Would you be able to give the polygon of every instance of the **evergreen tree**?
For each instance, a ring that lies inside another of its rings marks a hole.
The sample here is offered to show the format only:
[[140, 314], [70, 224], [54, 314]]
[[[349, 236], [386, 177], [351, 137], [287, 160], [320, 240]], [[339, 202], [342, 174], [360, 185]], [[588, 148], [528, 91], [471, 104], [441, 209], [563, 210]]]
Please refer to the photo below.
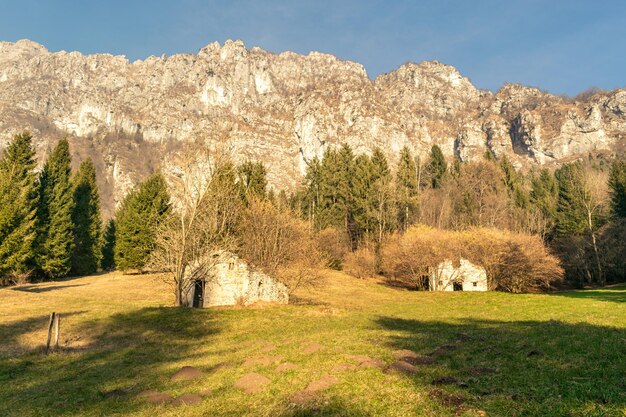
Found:
[[555, 172], [555, 176], [558, 183], [558, 195], [556, 215], [557, 223], [557, 231], [559, 235], [580, 235], [584, 233], [587, 228], [587, 215], [581, 193], [584, 188], [584, 169], [580, 161], [575, 163], [565, 164]]
[[238, 171], [238, 183], [240, 187], [240, 191], [242, 198], [244, 201], [253, 196], [259, 198], [266, 198], [267, 181], [266, 177], [267, 173], [266, 169], [262, 162], [255, 162], [247, 161], [239, 166]]
[[611, 210], [614, 217], [619, 218], [626, 218], [626, 157], [621, 157], [623, 158], [614, 160], [612, 164], [609, 176], [610, 198]]
[[500, 167], [504, 175], [504, 182], [508, 190], [509, 195], [517, 207], [524, 209], [528, 208], [529, 202], [529, 196], [523, 188], [520, 177], [506, 155], [500, 160]]
[[36, 186], [35, 161], [31, 135], [26, 133], [15, 135], [12, 141], [4, 151], [0, 160], [0, 277], [26, 275], [32, 267], [33, 259], [33, 247], [36, 235], [36, 216], [38, 196]]
[[115, 262], [114, 255], [115, 243], [116, 227], [114, 219], [109, 219], [104, 232], [102, 249], [101, 262], [101, 268], [103, 271], [107, 271], [115, 269]]
[[532, 186], [529, 198], [531, 203], [538, 208], [549, 219], [556, 221], [557, 206], [559, 190], [559, 185], [554, 175], [547, 169], [542, 169], [538, 175], [532, 175]]
[[74, 207], [72, 214], [72, 221], [74, 225], [74, 248], [72, 256], [72, 273], [76, 275], [87, 275], [97, 272], [101, 256], [101, 229], [100, 204], [97, 186], [95, 169], [92, 161], [88, 159], [81, 164], [73, 180]]
[[37, 219], [39, 226], [37, 257], [38, 267], [45, 277], [55, 279], [67, 276], [71, 269], [71, 258], [74, 245], [72, 214], [74, 205], [71, 180], [71, 158], [69, 150], [69, 142], [65, 139], [61, 139], [47, 161], [40, 176], [40, 193]]
[[[296, 200], [300, 201], [302, 214], [309, 222], [310, 228], [318, 230], [322, 228], [317, 215], [319, 210], [321, 176], [321, 162], [316, 156], [308, 163], [304, 180], [304, 192], [297, 195]], [[293, 203], [298, 204], [295, 200]]]
[[124, 271], [134, 269], [141, 271], [146, 264], [155, 244], [155, 234], [158, 226], [170, 210], [170, 197], [163, 177], [159, 174], [155, 174], [139, 185], [137, 189], [128, 194], [122, 203], [116, 217], [114, 261], [117, 267]]
[[407, 145], [401, 150], [396, 177], [397, 218], [400, 229], [404, 231], [416, 220], [419, 201], [418, 199], [419, 191], [418, 172], [416, 164]]
[[431, 180], [431, 188], [441, 188], [443, 181], [447, 171], [447, 164], [444, 156], [441, 150], [438, 145], [433, 145], [431, 149], [431, 155], [429, 163], [429, 172]]

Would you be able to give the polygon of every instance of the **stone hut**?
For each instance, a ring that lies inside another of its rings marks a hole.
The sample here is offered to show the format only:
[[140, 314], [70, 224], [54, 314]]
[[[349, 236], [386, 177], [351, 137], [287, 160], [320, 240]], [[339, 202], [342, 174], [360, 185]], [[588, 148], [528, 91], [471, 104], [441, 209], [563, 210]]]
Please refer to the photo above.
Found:
[[188, 292], [186, 305], [196, 307], [206, 307], [242, 305], [246, 306], [259, 302], [271, 302], [283, 304], [288, 304], [288, 290], [285, 285], [262, 272], [232, 253], [224, 251], [213, 255], [214, 259], [210, 262], [210, 266], [205, 273], [198, 273], [198, 269], [190, 271], [193, 277], [192, 286]]
[[451, 260], [446, 260], [431, 270], [429, 278], [429, 289], [432, 291], [488, 291], [488, 284], [486, 270], [482, 267], [474, 265], [468, 260], [461, 258], [457, 267]]

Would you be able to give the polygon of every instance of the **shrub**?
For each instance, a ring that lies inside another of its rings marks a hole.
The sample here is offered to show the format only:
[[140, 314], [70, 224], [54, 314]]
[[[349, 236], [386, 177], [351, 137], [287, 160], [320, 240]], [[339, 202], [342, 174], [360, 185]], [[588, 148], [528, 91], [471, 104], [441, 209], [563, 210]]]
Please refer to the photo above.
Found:
[[299, 287], [313, 284], [317, 278], [316, 270], [321, 264], [322, 257], [318, 250], [316, 243], [310, 234], [307, 223], [297, 218], [289, 208], [275, 206], [269, 201], [251, 198], [239, 224], [240, 255], [270, 275], [275, 277], [286, 285], [292, 291]]
[[332, 227], [324, 229], [317, 233], [316, 238], [316, 242], [318, 250], [323, 257], [327, 266], [333, 269], [342, 270], [344, 259], [350, 250], [350, 242], [346, 233]]
[[426, 226], [416, 226], [410, 228], [405, 234], [394, 236], [383, 252], [383, 267], [385, 276], [391, 280], [396, 280], [419, 289], [426, 288], [431, 270], [445, 260], [457, 261], [462, 257], [486, 269], [490, 289], [513, 292], [526, 292], [546, 289], [562, 278], [563, 271], [557, 258], [552, 255], [539, 237], [495, 229], [477, 228], [461, 232], [434, 229]]
[[346, 255], [343, 268], [346, 273], [358, 278], [371, 278], [377, 275], [376, 270], [377, 261], [375, 253], [371, 246], [364, 244], [357, 250]]

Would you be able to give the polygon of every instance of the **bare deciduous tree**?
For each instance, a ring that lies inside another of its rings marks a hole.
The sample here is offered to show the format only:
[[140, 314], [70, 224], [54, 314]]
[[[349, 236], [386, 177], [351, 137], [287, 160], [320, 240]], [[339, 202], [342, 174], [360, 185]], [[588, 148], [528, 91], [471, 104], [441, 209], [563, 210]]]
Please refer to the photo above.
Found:
[[150, 264], [153, 269], [165, 272], [167, 281], [174, 286], [176, 306], [186, 305], [189, 293], [197, 279], [205, 280], [209, 276], [219, 257], [215, 256], [219, 251], [232, 249], [236, 242], [233, 228], [239, 211], [240, 201], [235, 182], [235, 169], [228, 159], [218, 152], [190, 147], [178, 155], [165, 174], [173, 198], [173, 210], [157, 233], [156, 247], [152, 254]]

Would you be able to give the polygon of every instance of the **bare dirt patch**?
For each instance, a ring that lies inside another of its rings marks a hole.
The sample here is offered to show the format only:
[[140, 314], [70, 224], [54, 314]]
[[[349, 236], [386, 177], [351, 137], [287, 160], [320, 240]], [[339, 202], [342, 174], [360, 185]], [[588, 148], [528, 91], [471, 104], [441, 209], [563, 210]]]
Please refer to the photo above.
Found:
[[457, 414], [459, 414], [466, 409], [465, 405], [466, 397], [459, 395], [450, 393], [441, 389], [434, 389], [429, 392], [429, 397], [437, 401], [443, 405], [455, 408]]
[[444, 376], [446, 377], [442, 377], [434, 379], [431, 383], [431, 385], [439, 386], [442, 385], [458, 385], [459, 381], [455, 378], [450, 376]]
[[409, 375], [416, 374], [418, 371], [417, 367], [407, 362], [403, 361], [397, 361], [393, 363], [389, 366], [389, 368], [384, 372], [389, 373], [399, 373]]
[[404, 361], [413, 365], [431, 365], [436, 363], [435, 359], [429, 356], [424, 356], [420, 355], [413, 351], [404, 349], [402, 350], [397, 350], [393, 352], [394, 358], [398, 360]]
[[279, 372], [286, 372], [297, 369], [298, 367], [297, 365], [287, 362], [286, 362], [277, 366], [276, 371]]
[[171, 403], [174, 399], [173, 397], [167, 394], [154, 390], [145, 390], [138, 394], [137, 398], [145, 399], [148, 403], [155, 404], [164, 404]]
[[185, 366], [171, 377], [171, 381], [186, 381], [193, 380], [199, 378], [203, 376], [203, 372], [196, 368], [191, 366]]
[[244, 361], [243, 366], [253, 366], [257, 365], [264, 366], [269, 366], [275, 363], [280, 362], [283, 358], [280, 356], [265, 356], [263, 357], [254, 357], [248, 358]]
[[262, 391], [265, 387], [271, 383], [271, 380], [264, 376], [260, 374], [256, 373], [250, 373], [245, 375], [235, 382], [234, 386], [245, 391], [249, 393], [256, 393]]
[[208, 388], [206, 389], [205, 389], [198, 391], [198, 395], [202, 396], [203, 397], [207, 397], [212, 395], [213, 393], [213, 389], [209, 388]]
[[386, 365], [384, 362], [378, 359], [374, 358], [364, 355], [345, 355], [346, 358], [351, 360], [357, 362], [360, 369], [372, 368], [385, 369]]
[[306, 354], [311, 354], [320, 351], [322, 348], [323, 350], [323, 345], [322, 345], [318, 343], [313, 343], [309, 344], [302, 349], [302, 352]]
[[106, 399], [120, 398], [124, 397], [129, 394], [128, 393], [127, 391], [120, 389], [114, 389], [114, 390], [103, 392], [101, 392], [101, 395]]
[[333, 370], [335, 372], [340, 372], [353, 371], [359, 368], [358, 367], [358, 366], [354, 364], [346, 363], [338, 363], [334, 365]]
[[497, 368], [485, 367], [475, 367], [473, 368], [468, 368], [466, 372], [471, 375], [474, 376], [482, 376], [489, 375], [493, 374], [497, 372]]
[[202, 401], [202, 397], [200, 395], [189, 393], [180, 396], [173, 401], [172, 404], [177, 405], [193, 405], [198, 404]]
[[271, 344], [264, 345], [261, 349], [262, 352], [270, 352], [276, 350], [276, 346], [275, 346]]
[[428, 356], [435, 357], [441, 356], [449, 353], [458, 349], [458, 347], [459, 346], [447, 344], [449, 345], [443, 345], [439, 347], [429, 354]]
[[303, 390], [296, 392], [291, 398], [291, 403], [298, 405], [302, 405], [307, 403], [315, 399], [320, 391], [322, 391], [340, 382], [335, 377], [326, 375], [322, 377], [318, 380], [313, 381]]

